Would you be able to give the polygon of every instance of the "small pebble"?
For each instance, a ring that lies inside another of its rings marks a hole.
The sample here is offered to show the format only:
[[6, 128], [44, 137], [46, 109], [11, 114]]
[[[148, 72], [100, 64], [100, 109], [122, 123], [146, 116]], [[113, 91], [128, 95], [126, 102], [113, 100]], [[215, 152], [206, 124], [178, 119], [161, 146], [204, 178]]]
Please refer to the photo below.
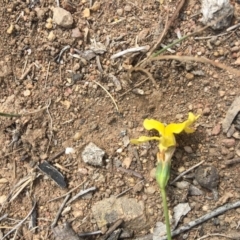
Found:
[[231, 138], [227, 139], [223, 139], [222, 142], [223, 145], [228, 148], [234, 147], [236, 142], [235, 139]]
[[240, 139], [240, 132], [235, 132], [232, 136], [236, 139]]
[[225, 95], [225, 91], [220, 91], [218, 92], [220, 97], [223, 97]]
[[75, 71], [79, 70], [80, 66], [79, 62], [78, 64], [77, 62], [73, 67], [73, 71]]
[[208, 116], [211, 112], [210, 108], [207, 107], [203, 109], [203, 113], [201, 113], [205, 116]]
[[15, 28], [13, 24], [11, 24], [9, 28], [8, 27], [7, 32], [9, 35], [12, 34]]
[[235, 46], [230, 49], [231, 52], [235, 52], [239, 51], [239, 46]]
[[72, 37], [75, 38], [81, 38], [83, 36], [79, 29], [80, 28], [76, 28], [72, 29]]
[[23, 93], [24, 96], [26, 97], [31, 95], [31, 94], [30, 90], [25, 90]]
[[132, 8], [130, 5], [126, 5], [124, 8], [124, 11], [129, 12], [133, 9]]
[[209, 210], [209, 206], [205, 205], [202, 207], [202, 210], [206, 212], [207, 211]]
[[54, 41], [56, 38], [55, 33], [54, 35], [53, 31], [51, 31], [48, 36], [48, 40], [50, 41]]
[[186, 79], [191, 80], [195, 77], [194, 76], [192, 73], [188, 73], [185, 75]]
[[193, 151], [191, 147], [189, 146], [185, 146], [184, 149], [186, 152], [190, 154], [191, 153], [193, 153]]
[[117, 15], [122, 16], [123, 14], [123, 9], [117, 9]]
[[144, 192], [147, 194], [154, 194], [156, 192], [156, 188], [154, 186], [150, 186], [144, 189], [146, 190]]
[[212, 135], [218, 135], [220, 133], [221, 129], [221, 125], [219, 124], [218, 124], [215, 126], [214, 127], [212, 130]]
[[80, 132], [76, 132], [73, 137], [74, 142], [75, 141], [79, 140], [82, 136], [82, 133]]
[[181, 173], [185, 171], [185, 167], [183, 166], [182, 166], [178, 168], [178, 172]]
[[90, 9], [90, 10], [94, 12], [99, 10], [101, 5], [100, 2], [96, 1], [95, 1], [93, 5]]

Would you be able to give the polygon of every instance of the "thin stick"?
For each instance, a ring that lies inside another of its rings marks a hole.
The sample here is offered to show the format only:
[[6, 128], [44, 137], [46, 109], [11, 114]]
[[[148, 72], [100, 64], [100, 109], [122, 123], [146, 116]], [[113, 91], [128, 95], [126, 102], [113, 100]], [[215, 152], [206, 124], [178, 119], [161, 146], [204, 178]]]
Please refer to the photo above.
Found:
[[223, 163], [226, 165], [231, 165], [236, 163], [240, 163], [240, 158], [233, 158], [235, 159], [228, 160]]
[[95, 191], [96, 189], [96, 187], [92, 187], [85, 190], [82, 190], [68, 201], [66, 204], [67, 205], [71, 204], [73, 201], [78, 200], [76, 199], [92, 191]]
[[51, 99], [50, 99], [47, 107], [46, 110], [49, 116], [50, 120], [50, 137], [48, 145], [46, 150], [45, 153], [47, 153], [50, 146], [50, 145], [53, 135], [52, 128], [53, 130], [53, 121], [51, 115], [49, 111], [49, 107], [51, 103]]
[[134, 88], [138, 87], [148, 80], [150, 78], [148, 77], [139, 83], [135, 85], [133, 85], [135, 86], [131, 88], [126, 91], [122, 94], [119, 96], [121, 97], [125, 96], [128, 92], [132, 91]]
[[[222, 214], [229, 210], [240, 207], [240, 201], [236, 201], [238, 202], [230, 203], [226, 204], [216, 209], [211, 212], [206, 214], [201, 217], [190, 222], [186, 225], [179, 228], [173, 231], [172, 232], [172, 237], [176, 236], [200, 224], [212, 218]], [[167, 238], [165, 237], [160, 237], [159, 240], [167, 240]]]
[[108, 239], [109, 236], [123, 223], [123, 219], [118, 219], [108, 230], [103, 237], [100, 238], [100, 240], [104, 240]]
[[49, 61], [46, 75], [45, 82], [45, 87], [46, 89], [47, 81], [48, 79], [50, 66], [51, 62]]
[[166, 34], [167, 34], [168, 28], [169, 30], [170, 25], [168, 19], [169, 21], [169, 13], [167, 13], [167, 16], [165, 24], [164, 29], [158, 40], [152, 48], [150, 49], [148, 58], [151, 57], [152, 53], [157, 49], [155, 48], [158, 48]]
[[130, 48], [117, 53], [111, 56], [111, 58], [112, 60], [122, 56], [129, 53], [132, 53], [142, 51], [140, 52], [145, 51], [145, 52], [147, 51], [149, 47], [147, 46], [144, 46], [140, 47]]
[[20, 78], [20, 80], [22, 80], [28, 75], [32, 68], [35, 64], [34, 63], [30, 64], [30, 65], [27, 69], [22, 75]]
[[102, 234], [102, 231], [100, 230], [92, 232], [79, 233], [78, 236], [81, 237], [94, 236], [92, 235]]
[[239, 77], [240, 75], [240, 71], [231, 67], [227, 66], [224, 64], [217, 62], [214, 61], [204, 57], [200, 57], [184, 56], [166, 55], [161, 55], [163, 56], [154, 57], [148, 60], [147, 62], [151, 62], [159, 60], [169, 60], [186, 61], [188, 62], [189, 61], [202, 62], [200, 63], [210, 64], [218, 68], [220, 68], [230, 72], [233, 74], [234, 74]]
[[133, 72], [138, 71], [142, 72], [147, 75], [150, 80], [151, 80], [153, 84], [157, 89], [157, 84], [155, 80], [152, 76], [152, 74], [148, 72], [148, 71], [141, 67], [135, 67], [129, 70], [129, 74], [131, 74]]
[[31, 115], [39, 112], [44, 110], [48, 108], [50, 106], [46, 106], [42, 108], [31, 112], [26, 113], [18, 114], [4, 113], [0, 112], [0, 116], [9, 117], [19, 117]]
[[115, 196], [115, 198], [118, 198], [126, 193], [132, 189], [137, 185], [143, 182], [145, 180], [142, 180], [140, 181], [135, 185], [134, 186], [129, 188]]
[[118, 112], [119, 112], [119, 109], [116, 103], [116, 102], [112, 96], [106, 89], [107, 88], [105, 88], [99, 83], [93, 80], [93, 82], [94, 82], [102, 88], [107, 94], [111, 99], [113, 102]]
[[63, 209], [65, 206], [70, 197], [70, 194], [68, 194], [65, 198], [58, 211], [54, 220], [51, 225], [51, 228], [54, 228], [57, 224], [57, 222], [63, 210]]
[[197, 167], [203, 163], [204, 163], [204, 160], [195, 165], [191, 167], [187, 170], [178, 175], [170, 184], [172, 184], [182, 177], [183, 176]]
[[16, 225], [5, 235], [0, 239], [3, 240], [9, 235], [20, 227], [27, 219], [32, 213], [36, 205], [36, 203], [35, 201], [31, 210], [23, 220], [22, 220]]
[[197, 240], [201, 240], [206, 238], [214, 236], [218, 236], [227, 238], [231, 239], [235, 239], [237, 238], [233, 237], [223, 234], [214, 233], [212, 234], [205, 235], [197, 239]]
[[27, 58], [24, 65], [22, 72], [22, 76], [23, 74], [24, 73], [28, 62], [28, 58]]
[[101, 64], [99, 55], [96, 56], [96, 61], [98, 68], [99, 71], [102, 72], [103, 72], [103, 69]]
[[59, 197], [57, 197], [48, 201], [49, 202], [51, 202], [62, 198], [66, 196], [74, 191], [86, 182], [86, 180], [84, 181], [80, 184], [78, 185], [74, 188], [70, 190], [70, 191], [63, 195]]
[[57, 158], [61, 156], [65, 153], [65, 149], [61, 151], [52, 157], [47, 160], [50, 162], [51, 162]]
[[2, 158], [4, 158], [8, 156], [12, 155], [17, 152], [23, 149], [24, 148], [20, 148], [16, 150], [3, 156], [0, 156], [0, 160]]
[[118, 167], [117, 170], [119, 170], [123, 172], [128, 173], [130, 175], [136, 176], [137, 177], [141, 179], [143, 179], [143, 176], [139, 173], [129, 169], [126, 169], [122, 167]]

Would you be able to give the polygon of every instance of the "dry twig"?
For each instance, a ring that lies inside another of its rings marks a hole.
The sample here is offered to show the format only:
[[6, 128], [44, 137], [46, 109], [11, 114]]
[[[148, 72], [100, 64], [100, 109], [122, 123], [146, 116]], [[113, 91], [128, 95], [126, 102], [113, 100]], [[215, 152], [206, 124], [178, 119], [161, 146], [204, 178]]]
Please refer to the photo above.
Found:
[[235, 239], [237, 238], [233, 237], [223, 234], [215, 233], [211, 234], [208, 234], [201, 237], [196, 240], [199, 240], [206, 239], [206, 238], [214, 236], [218, 236], [227, 238], [231, 239]]
[[203, 163], [204, 163], [204, 160], [195, 165], [191, 167], [177, 176], [170, 184], [172, 184], [182, 177], [183, 176], [197, 167]]
[[35, 201], [31, 210], [23, 220], [22, 220], [16, 225], [6, 234], [0, 239], [3, 240], [9, 235], [20, 227], [27, 219], [32, 213], [36, 205], [36, 203]]
[[74, 188], [70, 190], [70, 191], [63, 195], [50, 200], [47, 202], [51, 202], [62, 198], [66, 196], [74, 191], [86, 182], [86, 180], [84, 181], [80, 184], [78, 185]]
[[[230, 203], [226, 204], [216, 209], [211, 212], [206, 214], [201, 217], [190, 222], [186, 225], [179, 228], [173, 231], [172, 232], [172, 237], [179, 235], [181, 233], [191, 229], [192, 228], [212, 218], [222, 214], [229, 210], [240, 207], [240, 201], [236, 201], [238, 202]], [[162, 237], [158, 239], [161, 240], [167, 240], [167, 238], [166, 237]]]
[[70, 194], [68, 194], [65, 198], [59, 209], [55, 218], [51, 225], [51, 228], [54, 228], [57, 224], [57, 222], [63, 210], [63, 209], [65, 206], [70, 197]]
[[220, 68], [230, 72], [233, 74], [237, 75], [235, 76], [240, 76], [240, 71], [231, 67], [227, 66], [224, 64], [217, 62], [214, 61], [204, 57], [200, 57], [184, 56], [166, 55], [161, 55], [163, 56], [154, 57], [148, 60], [147, 62], [151, 62], [159, 60], [170, 60], [185, 61], [187, 62], [192, 61], [199, 62], [207, 64], [210, 64], [218, 68]]

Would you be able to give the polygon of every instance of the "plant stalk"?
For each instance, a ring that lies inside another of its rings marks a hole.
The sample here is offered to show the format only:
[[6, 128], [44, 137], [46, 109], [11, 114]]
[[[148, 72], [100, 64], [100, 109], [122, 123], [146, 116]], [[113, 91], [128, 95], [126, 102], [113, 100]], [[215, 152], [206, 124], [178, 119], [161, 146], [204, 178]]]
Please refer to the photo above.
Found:
[[171, 233], [170, 223], [169, 218], [168, 207], [167, 203], [166, 188], [164, 187], [165, 188], [160, 188], [162, 199], [163, 206], [164, 212], [165, 221], [167, 234], [167, 238], [168, 240], [172, 240]]

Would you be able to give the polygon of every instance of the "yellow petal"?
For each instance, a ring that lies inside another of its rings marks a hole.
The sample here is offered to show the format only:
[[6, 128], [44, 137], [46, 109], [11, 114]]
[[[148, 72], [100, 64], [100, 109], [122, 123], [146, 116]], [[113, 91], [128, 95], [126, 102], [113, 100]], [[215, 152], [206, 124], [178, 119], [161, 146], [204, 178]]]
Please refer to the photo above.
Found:
[[133, 144], [138, 144], [146, 142], [152, 140], [156, 140], [160, 141], [160, 138], [158, 137], [153, 137], [141, 136], [137, 139], [132, 139], [129, 141]]
[[154, 129], [158, 131], [160, 133], [158, 134], [164, 135], [164, 131], [165, 127], [164, 124], [156, 120], [152, 119], [145, 119], [143, 123], [143, 125], [146, 130], [150, 130]]
[[161, 150], [165, 150], [172, 146], [175, 146], [176, 144], [176, 142], [175, 137], [173, 133], [169, 133], [167, 136], [165, 133], [165, 135], [161, 137], [161, 141], [160, 142], [159, 147]]
[[173, 133], [178, 134], [184, 131], [188, 133], [190, 133], [194, 132], [194, 130], [193, 128], [189, 128], [189, 126], [193, 124], [199, 117], [199, 115], [195, 116], [193, 113], [189, 112], [188, 119], [182, 123], [173, 123], [166, 126], [165, 130], [166, 134]]

